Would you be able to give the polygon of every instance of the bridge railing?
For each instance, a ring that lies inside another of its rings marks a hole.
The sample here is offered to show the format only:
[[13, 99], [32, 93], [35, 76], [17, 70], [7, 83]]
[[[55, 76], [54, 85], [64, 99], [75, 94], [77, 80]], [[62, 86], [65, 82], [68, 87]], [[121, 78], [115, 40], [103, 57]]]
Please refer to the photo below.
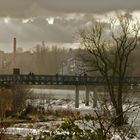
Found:
[[[84, 76], [78, 76], [60, 75], [39, 75], [31, 74], [33, 75], [27, 74], [23, 74], [19, 75], [0, 75], [0, 84], [12, 84], [16, 83], [23, 84], [36, 84], [53, 85], [87, 85], [92, 85], [96, 84], [101, 85], [106, 84], [106, 80], [102, 77]], [[140, 77], [126, 77], [124, 81], [123, 82], [127, 84], [140, 84]], [[118, 79], [116, 77], [115, 84], [119, 83], [118, 82]]]

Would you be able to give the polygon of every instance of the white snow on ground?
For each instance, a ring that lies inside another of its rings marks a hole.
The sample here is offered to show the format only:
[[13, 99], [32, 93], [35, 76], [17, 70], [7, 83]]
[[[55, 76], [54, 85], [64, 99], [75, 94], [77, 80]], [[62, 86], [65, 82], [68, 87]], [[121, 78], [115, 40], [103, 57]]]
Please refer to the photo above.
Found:
[[[50, 121], [48, 122], [44, 122], [30, 123], [16, 124], [8, 128], [7, 127], [6, 133], [8, 134], [19, 135], [23, 135], [21, 136], [25, 137], [31, 134], [33, 135], [37, 135], [46, 128], [44, 127], [47, 126], [50, 128], [53, 126], [57, 126], [56, 125], [61, 123], [63, 121]], [[52, 109], [56, 110], [59, 109], [73, 109], [71, 110], [75, 109], [75, 105], [74, 101], [72, 101], [66, 102], [65, 100], [61, 99], [56, 100], [55, 98], [55, 100], [51, 100], [50, 105], [51, 103]], [[82, 101], [80, 101], [79, 108], [75, 110], [90, 112], [93, 110], [92, 106], [85, 106], [85, 103], [82, 103]], [[37, 98], [37, 100], [32, 102], [35, 106], [39, 106], [40, 104], [40, 102]], [[47, 102], [46, 104], [43, 105], [46, 110], [47, 110], [48, 106]]]
[[6, 129], [6, 133], [8, 134], [17, 135], [23, 135], [21, 136], [25, 137], [31, 134], [34, 135], [39, 135], [39, 133], [43, 130], [39, 129], [25, 128], [18, 128], [10, 127]]
[[[113, 140], [123, 140], [118, 134], [114, 134], [112, 138], [110, 139]], [[125, 140], [140, 140], [137, 138], [133, 138], [131, 139], [127, 137], [125, 137]]]
[[[34, 89], [34, 91], [37, 96], [41, 94], [41, 99], [32, 99], [34, 100], [29, 99], [27, 102], [27, 104], [30, 104], [36, 107], [39, 106], [44, 107], [45, 110], [47, 110], [49, 106], [50, 107], [55, 110], [60, 109], [70, 109], [74, 110], [75, 109], [74, 92], [73, 90], [51, 90], [45, 89], [47, 90]], [[48, 122], [29, 124], [21, 124], [23, 125], [16, 124], [11, 127], [7, 128], [7, 133], [10, 134], [18, 134], [24, 136], [26, 136], [30, 134], [37, 135], [41, 132], [40, 131], [44, 130], [44, 127], [42, 126], [46, 126], [46, 125], [50, 127], [52, 126], [57, 124], [61, 122], [59, 121], [60, 122], [54, 121], [56, 122]], [[79, 106], [76, 110], [80, 111], [81, 113], [83, 112], [87, 113], [93, 111], [92, 103], [91, 102], [89, 106], [85, 106], [84, 99], [86, 97], [83, 97], [83, 91], [80, 96]], [[135, 123], [136, 128], [138, 128], [139, 130], [138, 132], [140, 133], [140, 114], [139, 115]], [[116, 134], [110, 139], [113, 140], [121, 140], [119, 136]], [[129, 120], [131, 121], [135, 118], [136, 114], [136, 112], [132, 113], [134, 114], [129, 114], [131, 119]], [[139, 106], [135, 107], [132, 107], [131, 111], [134, 110], [136, 111], [140, 111], [140, 110]], [[45, 97], [46, 93], [49, 94], [53, 93], [51, 94], [54, 96], [51, 96], [49, 100], [46, 98]], [[125, 105], [122, 107], [126, 110], [127, 109], [129, 105]], [[37, 127], [38, 124], [42, 125], [40, 126], [42, 127]], [[139, 140], [135, 138], [130, 140]], [[60, 95], [58, 94], [61, 94], [59, 98], [56, 98]], [[70, 100], [65, 100], [68, 98], [70, 98]], [[40, 94], [37, 93], [40, 92]], [[110, 108], [111, 110], [111, 105]]]
[[[52, 126], [56, 126], [56, 125], [61, 123], [63, 121], [51, 121], [49, 122], [39, 122], [35, 123], [21, 124], [16, 124], [12, 126], [14, 127], [11, 127], [7, 128], [7, 133], [10, 134], [17, 135], [21, 135], [25, 137], [26, 136], [31, 134], [34, 135], [38, 135], [41, 131], [45, 130], [45, 127], [43, 126], [49, 126], [50, 129]], [[71, 101], [66, 101], [63, 99], [52, 99], [51, 98], [50, 103], [52, 107], [52, 109], [56, 110], [59, 109], [70, 109], [74, 110], [75, 108], [75, 104], [73, 100]], [[75, 109], [81, 112], [85, 112], [85, 113], [93, 111], [93, 108], [91, 103], [89, 106], [85, 106], [85, 102], [84, 104], [80, 99], [79, 106], [79, 108]], [[119, 135], [115, 134], [111, 139], [112, 140], [122, 140]], [[140, 110], [139, 107], [140, 106], [136, 106], [132, 107], [132, 110], [136, 110], [136, 111]], [[33, 101], [34, 104], [38, 106], [40, 103], [41, 102], [37, 100], [37, 102]], [[131, 120], [129, 121], [132, 121], [134, 116], [136, 116], [135, 111], [134, 114], [130, 115], [131, 116]], [[45, 101], [44, 104], [44, 108], [47, 109], [48, 105]], [[123, 109], [127, 109], [129, 105], [124, 105]], [[137, 123], [138, 122], [136, 119], [136, 125], [138, 125], [139, 128], [139, 123]], [[139, 140], [135, 138], [136, 139], [125, 139], [128, 140]], [[137, 117], [138, 119], [140, 123], [140, 116]], [[82, 126], [83, 128], [86, 126]], [[111, 107], [110, 108], [111, 110]]]
[[7, 128], [6, 130], [6, 134], [18, 135], [22, 135], [21, 136], [25, 137], [29, 135], [39, 135], [41, 131], [42, 131], [46, 130], [46, 126], [48, 126], [48, 128], [57, 127], [55, 126], [59, 124], [63, 122], [61, 121], [50, 121], [48, 122], [43, 122], [29, 123], [15, 124], [12, 126]]

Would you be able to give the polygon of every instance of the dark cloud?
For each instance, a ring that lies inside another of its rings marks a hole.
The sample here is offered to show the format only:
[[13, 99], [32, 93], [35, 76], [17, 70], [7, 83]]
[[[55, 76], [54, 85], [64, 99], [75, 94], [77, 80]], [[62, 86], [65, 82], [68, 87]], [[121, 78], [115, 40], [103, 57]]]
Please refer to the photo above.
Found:
[[[88, 23], [93, 19], [93, 13], [103, 13], [111, 11], [120, 10], [140, 10], [140, 0], [0, 0], [0, 48], [11, 48], [12, 37], [17, 37], [18, 41], [22, 44], [20, 47], [25, 47], [33, 44], [34, 43], [43, 41], [48, 42], [60, 42], [69, 43], [73, 42], [73, 37], [75, 32], [79, 27]], [[51, 17], [55, 17], [53, 25], [50, 25], [45, 19]], [[22, 24], [22, 19], [27, 19], [25, 18], [30, 18], [30, 22], [26, 24]], [[10, 17], [10, 23], [4, 23], [3, 17]]]
[[73, 42], [73, 38], [74, 34], [79, 27], [83, 25], [84, 25], [91, 20], [92, 20], [92, 16], [89, 16], [83, 15], [80, 17], [79, 15], [79, 18], [75, 18], [76, 15], [72, 15], [75, 16], [72, 18], [68, 17], [54, 18], [54, 24], [49, 24], [47, 20], [47, 17], [38, 17], [31, 19], [28, 23], [24, 23], [23, 24], [22, 19], [14, 18], [10, 18], [8, 23], [4, 23], [4, 18], [1, 18], [0, 21], [0, 42], [7, 42], [12, 40], [9, 38], [16, 37], [21, 41], [24, 42], [34, 42], [38, 41], [55, 42], [63, 42], [68, 43]]
[[[140, 1], [138, 0], [46, 0], [48, 1], [42, 0], [43, 7], [49, 10], [60, 12], [67, 12], [65, 13], [74, 12], [80, 12], [84, 13], [86, 12], [90, 13], [99, 12], [103, 12], [113, 10], [125, 9], [128, 10], [135, 10], [140, 8]], [[44, 5], [43, 3], [44, 1]]]
[[46, 15], [51, 16], [59, 15], [67, 13], [90, 13], [107, 12], [107, 11], [123, 9], [128, 10], [139, 10], [140, 8], [140, 0], [0, 0], [0, 16], [4, 16], [21, 17], [44, 16], [42, 15]]
[[83, 17], [79, 18], [80, 19], [75, 19], [59, 18], [54, 19], [54, 24], [49, 24], [47, 20], [45, 19], [48, 17], [39, 17], [35, 18], [27, 23], [22, 23], [22, 20], [17, 18], [11, 18], [8, 23], [4, 23], [3, 18], [0, 19], [0, 49], [7, 50], [11, 50], [12, 45], [12, 41], [13, 37], [16, 37], [19, 43], [19, 47], [28, 48], [34, 47], [33, 46], [33, 44], [44, 41], [50, 43], [72, 43], [74, 34], [78, 27], [83, 24], [86, 24], [87, 20]]
[[14, 36], [16, 36], [19, 40], [27, 42], [41, 41], [43, 40], [47, 42], [72, 42], [72, 37], [71, 39], [72, 33], [72, 27], [68, 26], [63, 27], [63, 25], [59, 24], [49, 25], [47, 21], [44, 19], [36, 19], [34, 22], [30, 23], [26, 23], [26, 24], [15, 22], [11, 20], [10, 23], [6, 24], [1, 24], [0, 27], [0, 42], [8, 42], [8, 40]]

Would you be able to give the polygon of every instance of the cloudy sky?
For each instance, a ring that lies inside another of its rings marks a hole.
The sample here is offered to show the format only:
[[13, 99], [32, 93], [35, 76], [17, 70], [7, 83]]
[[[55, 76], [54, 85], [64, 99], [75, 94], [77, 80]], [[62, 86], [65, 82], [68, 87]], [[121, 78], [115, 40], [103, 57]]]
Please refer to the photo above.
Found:
[[23, 47], [21, 48], [27, 49], [32, 47], [36, 44], [42, 42], [40, 41], [44, 41], [47, 43], [61, 43], [70, 44], [74, 42], [74, 33], [80, 26], [88, 24], [91, 21], [99, 19], [105, 19], [105, 15], [113, 15], [117, 11], [128, 11], [133, 15], [140, 19], [140, 0], [0, 0], [0, 50], [12, 51], [12, 41], [13, 37], [16, 37], [18, 41], [18, 47]]

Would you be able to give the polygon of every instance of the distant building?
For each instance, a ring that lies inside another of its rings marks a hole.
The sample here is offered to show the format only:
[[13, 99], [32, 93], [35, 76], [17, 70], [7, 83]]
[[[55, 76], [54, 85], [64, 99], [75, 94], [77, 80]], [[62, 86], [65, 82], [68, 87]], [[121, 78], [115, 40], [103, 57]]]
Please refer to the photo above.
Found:
[[81, 75], [85, 73], [85, 68], [86, 68], [83, 62], [79, 59], [75, 57], [70, 57], [72, 58], [68, 58], [66, 61], [62, 63], [62, 66], [59, 73], [63, 75]]

